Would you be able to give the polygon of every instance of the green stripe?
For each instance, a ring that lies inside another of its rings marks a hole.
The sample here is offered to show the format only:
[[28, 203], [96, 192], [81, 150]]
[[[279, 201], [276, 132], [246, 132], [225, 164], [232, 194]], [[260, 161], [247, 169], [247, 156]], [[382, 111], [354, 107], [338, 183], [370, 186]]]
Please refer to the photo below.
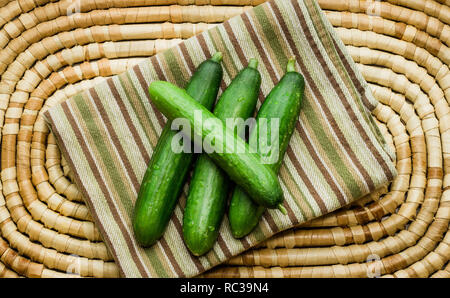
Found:
[[[303, 201], [306, 203], [310, 210], [313, 215], [313, 216], [317, 216], [317, 215], [312, 207], [309, 202], [306, 196], [302, 190], [296, 182], [289, 168], [290, 167], [285, 166], [286, 171], [289, 175], [293, 182], [294, 182], [297, 189], [301, 194], [302, 196]], [[308, 217], [304, 214], [304, 211], [300, 205], [297, 198], [296, 198], [288, 187], [285, 187], [287, 188], [290, 195], [302, 214], [303, 218], [307, 219], [306, 218]]]
[[[139, 98], [137, 91], [131, 79], [129, 71], [121, 75], [117, 76], [123, 91], [126, 97], [126, 99], [132, 108], [135, 115], [145, 134], [147, 138], [147, 142], [151, 145], [152, 144], [150, 135], [149, 134], [148, 129], [151, 129], [154, 135], [158, 136], [157, 132], [153, 124], [153, 123], [147, 115], [147, 111], [144, 106], [142, 102]], [[131, 89], [128, 87], [131, 86]]]
[[326, 154], [329, 161], [330, 161], [337, 172], [342, 178], [346, 186], [354, 197], [360, 196], [362, 193], [361, 189], [358, 187], [358, 182], [354, 180], [353, 176], [348, 169], [342, 159], [338, 157], [337, 152], [333, 144], [327, 136], [326, 132], [324, 131], [323, 126], [320, 122], [321, 115], [317, 115], [314, 110], [309, 101], [305, 99], [303, 107], [303, 113], [306, 117], [310, 126], [313, 130], [314, 134], [316, 138], [319, 142], [322, 149]]
[[276, 57], [276, 60], [272, 59], [273, 63], [278, 63], [284, 71], [284, 66], [288, 63], [288, 58], [285, 54], [284, 50], [279, 41], [279, 35], [276, 35], [279, 31], [277, 27], [272, 26], [273, 18], [268, 18], [264, 9], [264, 6], [258, 6], [253, 10], [259, 25], [261, 26], [262, 32], [258, 32], [264, 34], [266, 40], [268, 45], [272, 48], [273, 52]]
[[177, 86], [181, 87], [179, 88], [184, 88], [187, 83], [188, 79], [188, 78], [184, 77], [184, 73], [181, 69], [176, 57], [174, 53], [175, 49], [171, 49], [166, 51], [165, 52], [164, 50], [163, 55], [167, 64], [167, 66], [166, 70], [170, 71], [175, 82]]
[[160, 259], [157, 254], [157, 249], [159, 250], [159, 248], [153, 248], [151, 249], [144, 249], [145, 256], [147, 257], [150, 262], [152, 267], [155, 271], [159, 278], [160, 277], [170, 277], [169, 273], [166, 270], [160, 260]]

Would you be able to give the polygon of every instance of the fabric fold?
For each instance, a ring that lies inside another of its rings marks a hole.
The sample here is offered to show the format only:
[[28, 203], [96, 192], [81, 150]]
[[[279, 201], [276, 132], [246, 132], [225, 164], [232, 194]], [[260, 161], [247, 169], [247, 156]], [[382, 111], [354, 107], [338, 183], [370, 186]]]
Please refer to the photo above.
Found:
[[[394, 153], [389, 150], [371, 114], [377, 103], [369, 87], [315, 0], [271, 0], [143, 61], [124, 73], [112, 77], [46, 111], [44, 117], [73, 173], [77, 184], [105, 241], [124, 277], [188, 277], [195, 276], [258, 244], [274, 234], [335, 210], [350, 203], [393, 180], [396, 174]], [[186, 185], [165, 234], [158, 243], [149, 248], [141, 248], [134, 239], [132, 227], [132, 213], [140, 184], [166, 119], [151, 103], [147, 90], [153, 80], [167, 80], [183, 88], [197, 66], [204, 60], [212, 56], [216, 51], [222, 51], [224, 75], [221, 92], [252, 57], [258, 58], [262, 82], [257, 109], [273, 87], [282, 78], [288, 58], [295, 56], [297, 60], [296, 69], [304, 75], [306, 84], [304, 104], [279, 174], [285, 198], [286, 216], [275, 210], [267, 211], [255, 231], [239, 241], [232, 237], [226, 216], [223, 221], [218, 239], [212, 251], [201, 257], [192, 256], [183, 243], [182, 230], [182, 219], [188, 185]]]

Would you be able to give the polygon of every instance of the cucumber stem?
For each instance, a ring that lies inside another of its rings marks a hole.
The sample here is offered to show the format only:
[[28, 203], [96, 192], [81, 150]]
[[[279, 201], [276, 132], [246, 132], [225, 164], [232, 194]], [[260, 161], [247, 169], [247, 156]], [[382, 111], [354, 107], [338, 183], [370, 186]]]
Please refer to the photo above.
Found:
[[250, 58], [248, 65], [249, 68], [257, 69], [259, 63], [257, 59], [255, 58]]
[[222, 52], [217, 52], [212, 56], [211, 60], [215, 62], [220, 63], [222, 60], [223, 56]]
[[287, 215], [287, 211], [281, 203], [277, 205], [277, 209], [282, 213], [285, 215]]
[[294, 72], [296, 71], [295, 67], [295, 63], [296, 61], [295, 57], [291, 57], [288, 61], [286, 68], [286, 71], [289, 72]]

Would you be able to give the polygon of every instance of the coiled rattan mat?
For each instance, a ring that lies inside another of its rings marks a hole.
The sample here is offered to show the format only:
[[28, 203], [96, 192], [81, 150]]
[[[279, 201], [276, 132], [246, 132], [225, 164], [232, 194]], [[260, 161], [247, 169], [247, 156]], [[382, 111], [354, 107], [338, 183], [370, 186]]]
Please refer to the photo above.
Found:
[[[72, 175], [41, 115], [46, 109], [107, 77], [120, 73], [136, 63], [255, 5], [264, 0], [94, 0], [0, 0], [0, 118], [1, 140], [0, 229], [0, 277], [55, 277], [76, 276], [117, 277], [118, 270], [101, 237], [78, 190], [72, 181]], [[343, 209], [276, 236], [257, 247], [204, 274], [209, 277], [450, 277], [450, 107], [450, 0], [390, 0], [386, 2], [349, 0], [319, 0], [320, 4], [367, 80], [380, 103], [373, 113], [389, 144], [395, 148], [399, 175], [393, 183]]]

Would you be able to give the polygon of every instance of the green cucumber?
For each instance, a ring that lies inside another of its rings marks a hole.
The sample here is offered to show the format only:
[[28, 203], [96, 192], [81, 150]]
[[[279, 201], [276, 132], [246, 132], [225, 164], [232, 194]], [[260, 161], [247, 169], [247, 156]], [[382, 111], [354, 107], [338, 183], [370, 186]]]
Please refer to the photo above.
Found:
[[[230, 182], [227, 176], [206, 154], [202, 154], [197, 161], [190, 184], [189, 192], [184, 210], [183, 225], [183, 236], [185, 244], [192, 253], [197, 256], [203, 255], [212, 248], [217, 238], [222, 220], [225, 213], [230, 185]], [[227, 119], [235, 119], [237, 118], [246, 119], [252, 116], [255, 109], [261, 83], [261, 77], [257, 69], [258, 61], [252, 57], [249, 62], [248, 67], [244, 68], [232, 81], [231, 83], [223, 93], [215, 107], [213, 114], [225, 123]], [[236, 133], [241, 136], [243, 127], [236, 127]]]
[[[279, 118], [279, 151], [276, 160], [269, 162], [274, 172], [278, 172], [281, 165], [286, 150], [298, 119], [302, 103], [305, 84], [303, 76], [299, 73], [295, 71], [295, 59], [291, 58], [288, 62], [287, 67], [287, 72], [280, 81], [271, 91], [258, 112], [256, 119], [256, 125], [250, 135], [249, 142], [250, 144], [258, 142], [258, 129], [261, 119], [267, 119], [267, 122], [274, 118]], [[256, 227], [266, 207], [256, 204], [241, 188], [236, 187], [231, 198], [228, 217], [232, 234], [236, 238], [242, 238], [251, 232]]]
[[[171, 129], [171, 123], [169, 120], [161, 134], [146, 171], [143, 178], [135, 205], [133, 217], [133, 228], [135, 237], [138, 243], [143, 246], [150, 246], [156, 242], [163, 234], [171, 217], [186, 179], [188, 171], [194, 158], [194, 154], [185, 152], [175, 153], [172, 149], [172, 140], [178, 132]], [[203, 61], [198, 67], [186, 87], [186, 91], [198, 104], [203, 106], [207, 109], [212, 109], [216, 99], [222, 78], [223, 72], [222, 67], [220, 63], [222, 59], [222, 53], [216, 52], [211, 59]]]
[[[225, 124], [208, 110], [197, 102], [184, 90], [168, 82], [160, 81], [155, 81], [150, 84], [149, 89], [150, 98], [158, 109], [169, 119], [181, 119], [186, 121], [189, 127], [188, 133], [183, 130], [197, 146], [201, 145], [204, 150], [213, 161], [229, 175], [230, 179], [247, 191], [257, 203], [268, 208], [276, 208], [283, 202], [283, 193], [277, 176], [270, 167], [263, 163], [260, 157], [256, 152], [252, 152], [249, 146], [245, 141], [235, 134], [233, 130], [226, 128]], [[210, 150], [205, 144], [207, 141], [216, 148], [220, 148], [223, 150]]]

